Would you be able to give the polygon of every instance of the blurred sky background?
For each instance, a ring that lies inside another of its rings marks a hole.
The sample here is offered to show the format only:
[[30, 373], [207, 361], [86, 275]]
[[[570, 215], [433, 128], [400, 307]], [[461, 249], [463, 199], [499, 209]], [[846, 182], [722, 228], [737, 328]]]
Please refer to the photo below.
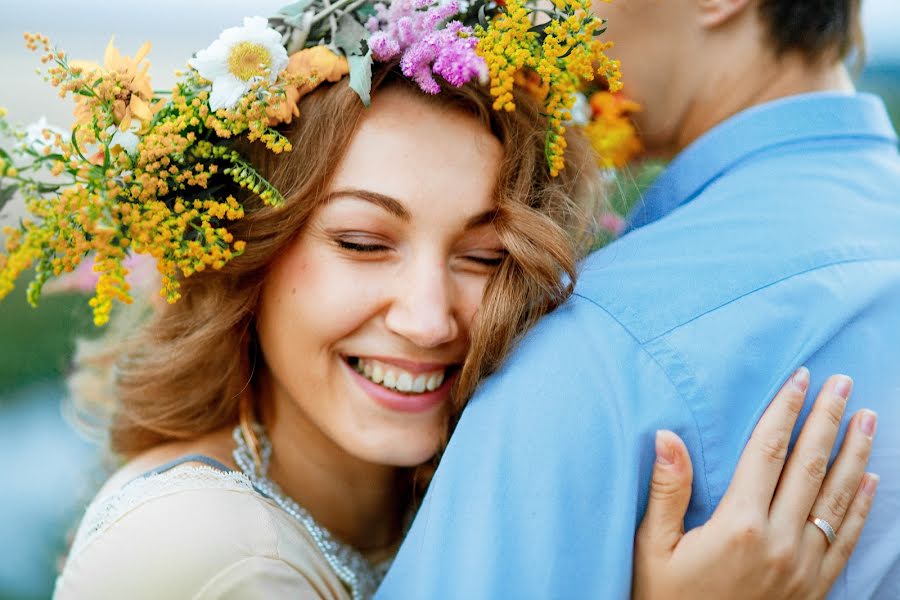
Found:
[[[90, 498], [101, 475], [96, 448], [75, 433], [62, 416], [63, 378], [69, 363], [75, 335], [87, 335], [93, 330], [85, 297], [76, 295], [46, 297], [37, 311], [25, 305], [23, 282], [0, 306], [0, 463], [5, 468], [0, 497], [0, 600], [27, 600], [49, 597], [58, 559], [64, 548], [66, 532], [75, 526], [84, 502]], [[39, 56], [24, 48], [22, 32], [41, 32], [75, 58], [101, 62], [104, 48], [113, 33], [123, 54], [132, 55], [147, 39], [154, 44], [149, 56], [153, 87], [167, 90], [174, 82], [173, 72], [182, 67], [194, 51], [206, 47], [226, 27], [240, 24], [242, 16], [272, 14], [288, 0], [257, 0], [251, 3], [225, 0], [133, 0], [127, 3], [95, 0], [0, 0], [0, 105], [8, 108], [11, 123], [26, 124], [45, 116], [51, 124], [66, 127], [71, 123], [71, 102], [60, 102], [55, 91], [35, 74]], [[860, 87], [881, 94], [888, 102], [896, 125], [900, 118], [900, 0], [863, 0], [863, 16], [867, 39], [868, 65], [860, 81]], [[14, 211], [6, 210], [8, 222]]]
[[[132, 55], [145, 40], [154, 43], [150, 55], [152, 82], [157, 89], [168, 89], [174, 82], [173, 70], [181, 68], [193, 52], [208, 45], [224, 27], [236, 24], [249, 13], [267, 15], [275, 12], [286, 0], [255, 0], [251, 3], [221, 0], [133, 0], [129, 3], [94, 0], [65, 1], [59, 0], [2, 0], [3, 17], [0, 21], [0, 75], [3, 83], [2, 102], [16, 121], [27, 123], [45, 115], [51, 123], [66, 126], [71, 120], [70, 104], [58, 101], [53, 90], [34, 74], [37, 55], [27, 50], [22, 42], [22, 31], [42, 32], [73, 57], [101, 61], [104, 48], [111, 35], [115, 33], [118, 47], [125, 55]], [[900, 60], [900, 0], [863, 0], [863, 15], [868, 43], [869, 64], [873, 67], [897, 64]], [[624, 69], [627, 79], [627, 64]]]

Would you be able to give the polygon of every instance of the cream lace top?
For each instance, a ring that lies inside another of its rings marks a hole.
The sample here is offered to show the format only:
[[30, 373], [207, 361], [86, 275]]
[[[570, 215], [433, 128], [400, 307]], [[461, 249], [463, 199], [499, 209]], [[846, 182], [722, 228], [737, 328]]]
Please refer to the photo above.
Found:
[[299, 523], [255, 490], [246, 476], [240, 472], [226, 471], [188, 462], [165, 471], [134, 479], [115, 492], [95, 499], [86, 512], [61, 575], [57, 579], [54, 599], [120, 599], [139, 600], [292, 598], [350, 600], [350, 594], [330, 568], [308, 532]]

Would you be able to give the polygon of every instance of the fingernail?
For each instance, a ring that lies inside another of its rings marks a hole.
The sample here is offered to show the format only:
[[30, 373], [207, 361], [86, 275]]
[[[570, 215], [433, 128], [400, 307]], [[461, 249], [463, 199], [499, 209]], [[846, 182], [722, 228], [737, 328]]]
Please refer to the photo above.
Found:
[[791, 378], [791, 383], [798, 392], [805, 393], [808, 389], [810, 378], [810, 371], [805, 367], [799, 367], [794, 373]]
[[674, 454], [671, 447], [664, 438], [664, 433], [662, 429], [656, 433], [655, 448], [656, 446], [656, 461], [663, 466], [671, 466], [674, 462]]
[[866, 475], [866, 480], [863, 485], [863, 490], [866, 494], [870, 496], [874, 496], [877, 489], [880, 478], [877, 474], [870, 473]]
[[877, 422], [877, 415], [871, 411], [865, 410], [859, 420], [859, 428], [863, 434], [870, 438], [874, 436]]
[[852, 387], [852, 379], [844, 374], [836, 377], [833, 390], [837, 395], [845, 400], [849, 398]]

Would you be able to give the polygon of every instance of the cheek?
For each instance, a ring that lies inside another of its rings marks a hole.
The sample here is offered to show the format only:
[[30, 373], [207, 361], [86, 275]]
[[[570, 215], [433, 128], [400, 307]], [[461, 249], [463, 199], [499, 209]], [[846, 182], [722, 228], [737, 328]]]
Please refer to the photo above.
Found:
[[372, 293], [371, 282], [362, 282], [356, 268], [330, 253], [316, 248], [314, 244], [299, 243], [268, 275], [262, 298], [261, 319], [270, 339], [280, 339], [279, 347], [286, 349], [303, 347], [312, 354], [318, 354], [358, 328], [377, 310], [376, 294]]
[[472, 326], [474, 320], [483, 303], [484, 297], [484, 293], [487, 288], [489, 277], [464, 274], [460, 276], [457, 287], [458, 300], [456, 304], [461, 327], [468, 333]]

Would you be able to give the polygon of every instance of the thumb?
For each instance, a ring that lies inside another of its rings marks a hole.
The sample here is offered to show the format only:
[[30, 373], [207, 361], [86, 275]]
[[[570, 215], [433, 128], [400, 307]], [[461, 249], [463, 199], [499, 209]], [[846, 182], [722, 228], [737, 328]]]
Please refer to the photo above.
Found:
[[661, 430], [656, 433], [656, 460], [654, 465], [647, 508], [638, 535], [642, 537], [642, 541], [657, 549], [670, 553], [684, 534], [684, 519], [691, 495], [692, 473], [692, 466], [689, 454], [683, 442], [674, 432]]

